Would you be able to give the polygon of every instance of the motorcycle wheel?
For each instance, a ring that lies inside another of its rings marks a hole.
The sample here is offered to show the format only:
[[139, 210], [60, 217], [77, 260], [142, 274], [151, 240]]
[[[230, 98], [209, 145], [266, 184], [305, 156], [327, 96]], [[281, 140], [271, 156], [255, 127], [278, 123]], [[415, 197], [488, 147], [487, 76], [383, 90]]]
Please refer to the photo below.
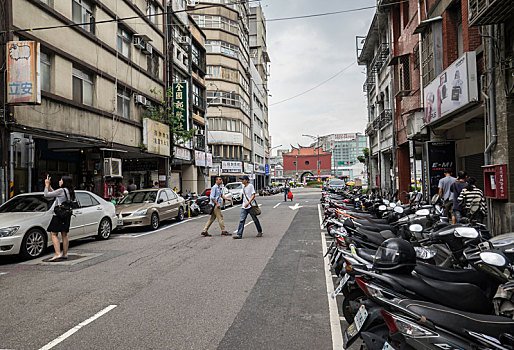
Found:
[[343, 299], [342, 306], [342, 311], [345, 318], [348, 323], [352, 323], [355, 317], [356, 313], [352, 309], [350, 305], [352, 301], [356, 302], [360, 302], [367, 299], [367, 297], [365, 293], [359, 288], [350, 291], [350, 293]]

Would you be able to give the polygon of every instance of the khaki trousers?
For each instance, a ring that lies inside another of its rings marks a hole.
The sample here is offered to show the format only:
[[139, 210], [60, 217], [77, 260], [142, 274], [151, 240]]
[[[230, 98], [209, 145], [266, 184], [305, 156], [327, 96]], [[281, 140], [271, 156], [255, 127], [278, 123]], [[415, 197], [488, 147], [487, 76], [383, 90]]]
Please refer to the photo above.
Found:
[[211, 213], [211, 215], [209, 219], [204, 228], [203, 232], [208, 232], [209, 229], [213, 222], [217, 219], [220, 226], [222, 232], [226, 231], [224, 223], [223, 216], [221, 210], [221, 208], [215, 207], [214, 207]]

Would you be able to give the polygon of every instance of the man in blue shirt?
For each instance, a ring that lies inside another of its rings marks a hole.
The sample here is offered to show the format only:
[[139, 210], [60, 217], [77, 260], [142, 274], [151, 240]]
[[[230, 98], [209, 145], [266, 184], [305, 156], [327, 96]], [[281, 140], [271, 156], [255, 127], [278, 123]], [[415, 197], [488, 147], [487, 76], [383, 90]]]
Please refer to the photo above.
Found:
[[222, 185], [223, 181], [221, 177], [216, 177], [216, 184], [211, 188], [209, 205], [210, 204], [212, 208], [211, 215], [203, 230], [201, 234], [202, 237], [211, 237], [208, 231], [212, 223], [217, 219], [219, 224], [222, 231], [222, 236], [231, 236], [231, 233], [226, 231], [221, 210], [221, 204], [220, 206], [221, 199], [232, 201], [223, 195]]

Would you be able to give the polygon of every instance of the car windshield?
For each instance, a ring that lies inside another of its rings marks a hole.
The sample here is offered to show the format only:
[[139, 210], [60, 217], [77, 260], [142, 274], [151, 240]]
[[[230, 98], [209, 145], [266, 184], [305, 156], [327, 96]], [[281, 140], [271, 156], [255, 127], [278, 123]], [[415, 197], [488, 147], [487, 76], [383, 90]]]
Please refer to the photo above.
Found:
[[124, 204], [145, 203], [151, 203], [155, 202], [157, 193], [157, 191], [144, 191], [142, 192], [133, 192], [129, 194], [121, 200], [119, 204]]
[[27, 195], [23, 196], [18, 196], [7, 202], [0, 207], [0, 213], [27, 212], [45, 212], [49, 210], [53, 204], [54, 198], [46, 198], [42, 195]]
[[344, 181], [340, 180], [330, 180], [329, 184], [332, 185], [344, 185]]
[[239, 183], [235, 183], [237, 184], [227, 184], [226, 187], [228, 190], [238, 189], [241, 189], [243, 185]]

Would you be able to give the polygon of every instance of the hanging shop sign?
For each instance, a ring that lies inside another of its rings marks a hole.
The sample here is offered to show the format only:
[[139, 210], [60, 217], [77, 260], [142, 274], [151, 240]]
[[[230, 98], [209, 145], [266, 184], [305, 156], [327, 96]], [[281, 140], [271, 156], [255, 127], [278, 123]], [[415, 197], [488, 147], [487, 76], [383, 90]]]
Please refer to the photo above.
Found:
[[248, 163], [244, 163], [244, 173], [250, 174], [253, 173], [254, 168], [253, 164]]
[[255, 172], [261, 173], [265, 173], [265, 166], [260, 164], [256, 164], [255, 167]]
[[41, 104], [40, 57], [40, 46], [38, 42], [32, 41], [11, 41], [7, 43], [7, 103], [16, 104]]
[[212, 161], [212, 154], [207, 152], [207, 157], [205, 156], [206, 154], [205, 152], [203, 152], [195, 150], [195, 164], [196, 166], [205, 167], [206, 165], [206, 157], [207, 159], [207, 167], [211, 167], [213, 166]]
[[243, 169], [242, 162], [236, 161], [222, 161], [222, 172], [227, 173], [241, 173]]
[[174, 158], [183, 160], [190, 161], [191, 159], [191, 154], [190, 150], [183, 148], [175, 146], [174, 149]]
[[270, 166], [269, 164], [265, 164], [265, 175], [270, 175]]
[[170, 156], [170, 131], [169, 126], [159, 122], [153, 120], [148, 118], [143, 118], [143, 143], [146, 145], [148, 153], [158, 154], [165, 156]]
[[188, 82], [180, 82], [178, 83], [173, 83], [172, 94], [173, 92], [172, 102], [173, 100], [173, 113], [176, 119], [177, 118], [179, 122], [178, 129], [183, 130], [189, 130], [188, 123]]
[[424, 89], [425, 113], [425, 120], [427, 124], [436, 121], [445, 116], [462, 108], [467, 106], [471, 102], [478, 101], [478, 91], [476, 61], [476, 55], [473, 50], [472, 52], [467, 52], [452, 64], [435, 79]]
[[438, 193], [439, 180], [445, 176], [444, 174], [445, 170], [450, 170], [452, 174], [456, 174], [456, 162], [455, 141], [445, 141], [443, 142], [426, 142], [427, 165], [429, 186], [428, 186], [430, 199], [433, 195]]

